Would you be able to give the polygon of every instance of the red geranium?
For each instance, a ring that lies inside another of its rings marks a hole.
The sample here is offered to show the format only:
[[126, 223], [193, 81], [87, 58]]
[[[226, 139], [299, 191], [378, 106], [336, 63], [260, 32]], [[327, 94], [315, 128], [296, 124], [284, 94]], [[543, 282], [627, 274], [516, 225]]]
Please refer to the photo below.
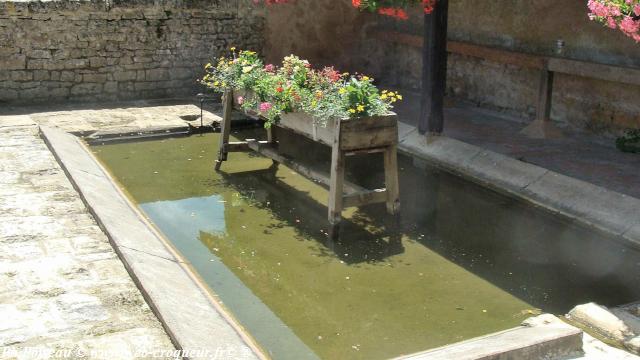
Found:
[[[360, 10], [364, 10], [396, 18], [396, 19], [405, 20], [409, 18], [406, 8], [409, 6], [421, 6], [425, 14], [429, 14], [433, 12], [437, 0], [352, 0], [352, 5]], [[253, 0], [255, 4], [263, 3], [268, 5], [292, 2], [294, 0]]]

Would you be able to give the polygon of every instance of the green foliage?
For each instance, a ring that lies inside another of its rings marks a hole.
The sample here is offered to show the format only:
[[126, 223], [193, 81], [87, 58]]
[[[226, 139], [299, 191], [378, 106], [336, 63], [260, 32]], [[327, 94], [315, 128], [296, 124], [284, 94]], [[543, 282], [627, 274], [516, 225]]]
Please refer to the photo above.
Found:
[[625, 131], [624, 135], [616, 139], [616, 146], [619, 150], [623, 152], [636, 153], [640, 153], [640, 129], [629, 129]]

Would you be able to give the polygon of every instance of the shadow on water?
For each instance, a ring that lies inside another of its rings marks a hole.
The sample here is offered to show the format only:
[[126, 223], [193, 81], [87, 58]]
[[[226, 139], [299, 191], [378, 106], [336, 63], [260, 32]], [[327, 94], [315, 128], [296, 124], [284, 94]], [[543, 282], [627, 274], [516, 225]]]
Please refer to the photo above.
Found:
[[[327, 207], [323, 204], [312, 199], [307, 192], [296, 188], [278, 178], [277, 174], [278, 166], [275, 165], [265, 169], [231, 173], [220, 172], [222, 178], [226, 181], [226, 185], [242, 193], [253, 192], [259, 181], [259, 186], [266, 190], [267, 197], [261, 201], [255, 201], [250, 205], [260, 208], [267, 208], [279, 221], [269, 227], [292, 227], [299, 233], [299, 240], [304, 241], [313, 240], [324, 246], [320, 248], [320, 256], [335, 256], [349, 265], [365, 262], [371, 263], [383, 260], [390, 256], [401, 254], [404, 250], [402, 243], [402, 233], [391, 228], [393, 224], [387, 220], [387, 227], [368, 227], [374, 220], [362, 212], [357, 211], [352, 218], [345, 218], [341, 225], [340, 237], [333, 239], [328, 235], [327, 212]], [[270, 231], [265, 228], [265, 234], [270, 235]], [[300, 221], [300, 217], [304, 217], [304, 222]]]

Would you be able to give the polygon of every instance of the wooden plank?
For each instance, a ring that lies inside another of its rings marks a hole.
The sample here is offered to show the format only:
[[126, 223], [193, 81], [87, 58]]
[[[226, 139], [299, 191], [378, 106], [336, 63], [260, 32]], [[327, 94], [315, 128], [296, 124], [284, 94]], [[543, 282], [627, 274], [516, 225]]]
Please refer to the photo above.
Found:
[[384, 152], [386, 151], [386, 147], [382, 147], [380, 148], [360, 149], [348, 151], [345, 152], [345, 156], [349, 156], [362, 155], [378, 153]]
[[550, 71], [584, 77], [597, 79], [634, 85], [640, 85], [640, 69], [614, 66], [610, 65], [587, 62], [567, 59], [555, 58], [550, 58], [548, 65]]
[[332, 148], [331, 166], [330, 175], [328, 209], [328, 219], [332, 227], [330, 231], [332, 237], [337, 237], [337, 226], [341, 221], [341, 217], [343, 206], [343, 193], [345, 170], [345, 157], [341, 147], [340, 123], [339, 121], [334, 124], [334, 142]]
[[[535, 69], [543, 70], [548, 62], [548, 71], [590, 78], [635, 85], [640, 85], [640, 68], [626, 67], [576, 60], [543, 56], [506, 50], [459, 41], [448, 41], [447, 50], [452, 53], [479, 58], [496, 63], [506, 64]], [[391, 31], [379, 31], [372, 35], [378, 39], [397, 43], [418, 48], [423, 48], [423, 37], [414, 35]]]
[[553, 83], [554, 73], [545, 68], [546, 69], [541, 70], [539, 86], [538, 98], [537, 111], [537, 116], [536, 114], [538, 120], [546, 121], [550, 121], [550, 116], [552, 101], [552, 97]]
[[447, 48], [448, 4], [449, 0], [439, 0], [437, 5], [433, 13], [424, 15], [424, 36], [422, 74], [422, 92], [420, 118], [418, 124], [419, 133], [423, 134], [427, 132], [432, 133], [442, 133], [444, 125], [444, 99], [446, 83], [447, 59]]
[[[325, 187], [329, 187], [330, 183], [330, 178], [328, 174], [305, 166], [279, 154], [270, 144], [262, 144], [256, 141], [248, 141], [247, 144], [250, 149], [262, 155], [278, 162], [290, 168], [309, 179], [325, 186]], [[347, 194], [351, 194], [366, 191], [368, 190], [362, 187], [347, 181], [344, 181], [344, 192]]]
[[359, 206], [376, 203], [382, 203], [387, 201], [387, 196], [386, 189], [376, 189], [374, 190], [370, 190], [358, 192], [343, 196], [343, 204], [345, 208], [350, 207]]
[[397, 127], [383, 127], [376, 129], [368, 129], [361, 131], [354, 131], [347, 133], [343, 133], [341, 136], [341, 143], [340, 141], [341, 150], [350, 151], [395, 145], [398, 141], [398, 131]]
[[449, 52], [461, 55], [479, 58], [492, 62], [504, 64], [515, 65], [521, 67], [537, 69], [542, 69], [545, 65], [546, 57], [531, 54], [515, 52], [506, 50], [462, 42], [453, 41], [449, 41], [447, 48]]
[[[249, 147], [249, 146], [247, 141], [241, 141], [239, 142], [228, 142], [225, 149], [226, 152], [244, 152], [253, 150]], [[258, 143], [263, 144], [269, 144], [269, 142], [267, 141], [258, 141]]]

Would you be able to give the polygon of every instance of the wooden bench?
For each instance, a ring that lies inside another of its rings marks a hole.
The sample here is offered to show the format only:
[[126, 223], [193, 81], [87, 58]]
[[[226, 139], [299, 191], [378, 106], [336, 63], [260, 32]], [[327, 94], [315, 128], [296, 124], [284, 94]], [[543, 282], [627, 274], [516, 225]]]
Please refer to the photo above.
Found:
[[[537, 100], [536, 121], [548, 121], [551, 110], [554, 73], [560, 73], [596, 79], [640, 86], [640, 69], [575, 60], [556, 57], [551, 57], [511, 51], [463, 42], [453, 41], [447, 41], [447, 52], [478, 58], [493, 62], [540, 70], [539, 88]], [[401, 44], [412, 47], [423, 48], [423, 37], [394, 31], [379, 31], [372, 34], [379, 40]]]

